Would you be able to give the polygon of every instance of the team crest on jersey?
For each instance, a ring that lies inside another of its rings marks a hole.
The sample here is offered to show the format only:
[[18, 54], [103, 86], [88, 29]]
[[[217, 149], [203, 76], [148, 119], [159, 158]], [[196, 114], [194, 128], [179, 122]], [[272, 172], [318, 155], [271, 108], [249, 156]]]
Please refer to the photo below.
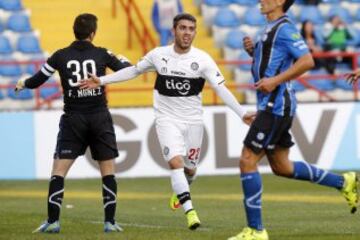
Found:
[[167, 72], [167, 68], [166, 67], [162, 67], [160, 70], [161, 75], [162, 74], [166, 74]]
[[197, 71], [199, 68], [199, 64], [197, 62], [193, 62], [192, 64], [191, 62], [191, 68], [193, 71]]
[[257, 137], [257, 139], [261, 141], [262, 140], [265, 138], [265, 134], [263, 132], [259, 132], [256, 137]]
[[165, 146], [163, 150], [164, 155], [167, 156], [169, 153], [169, 147]]

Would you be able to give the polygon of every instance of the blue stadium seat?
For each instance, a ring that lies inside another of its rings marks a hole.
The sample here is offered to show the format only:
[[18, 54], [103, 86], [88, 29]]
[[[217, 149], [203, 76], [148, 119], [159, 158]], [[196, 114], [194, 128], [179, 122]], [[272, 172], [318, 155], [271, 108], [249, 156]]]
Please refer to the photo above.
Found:
[[343, 90], [351, 91], [353, 90], [353, 86], [351, 85], [343, 79], [338, 79], [340, 80], [336, 80], [335, 83], [335, 87], [336, 87]]
[[23, 67], [23, 73], [26, 73], [32, 75], [36, 73], [36, 72], [40, 70], [43, 64], [46, 60], [47, 57], [43, 54], [31, 54], [29, 59], [27, 60], [32, 61], [36, 62], [37, 63], [24, 64]]
[[315, 6], [302, 6], [301, 11], [299, 17], [299, 21], [302, 22], [309, 20], [313, 22], [315, 24], [323, 24], [324, 22], [324, 20], [319, 9]]
[[250, 6], [256, 5], [258, 2], [259, 1], [249, 0], [232, 0], [232, 3], [241, 5]]
[[21, 52], [29, 54], [30, 53], [41, 53], [42, 51], [40, 47], [39, 41], [37, 37], [35, 35], [31, 34], [24, 34], [26, 35], [22, 35], [18, 38], [17, 43], [16, 49]]
[[21, 0], [0, 0], [0, 8], [1, 8], [8, 11], [19, 11], [23, 9], [22, 3]]
[[359, 3], [360, 3], [360, 0], [350, 0], [350, 2]]
[[22, 13], [13, 13], [9, 18], [7, 22], [7, 28], [10, 30], [17, 32], [28, 32], [32, 30], [29, 18], [26, 14]]
[[0, 21], [0, 32], [3, 32], [5, 29], [2, 23]]
[[231, 10], [228, 8], [222, 8], [217, 11], [217, 12], [214, 19], [214, 23], [216, 26], [223, 27], [236, 27], [240, 25], [240, 19], [236, 16], [235, 12]]
[[258, 26], [266, 24], [266, 19], [264, 15], [262, 15], [258, 7], [252, 7], [248, 9], [244, 15], [244, 23], [253, 26]]
[[[335, 81], [335, 87], [339, 88], [343, 90], [350, 91], [354, 90], [353, 86], [348, 83], [345, 78], [342, 78]], [[359, 90], [360, 88], [360, 83], [358, 80], [357, 87]], [[350, 72], [349, 70], [348, 72]]]
[[347, 41], [347, 45], [350, 46], [355, 46], [355, 47], [359, 45], [360, 43], [360, 29], [354, 28], [349, 28], [349, 30], [351, 34], [353, 37], [353, 38]]
[[332, 6], [328, 12], [327, 16], [329, 19], [334, 16], [339, 16], [342, 20], [348, 24], [351, 24], [353, 21], [353, 19], [350, 13], [346, 8], [343, 8], [340, 6], [335, 5], [337, 6]]
[[[58, 93], [60, 90], [58, 86], [53, 86], [55, 87], [41, 87], [40, 90], [40, 97], [44, 99], [46, 99], [50, 97], [54, 96], [54, 94]], [[45, 84], [48, 83], [55, 83], [57, 82], [53, 79], [48, 80]], [[57, 98], [61, 96], [59, 94], [59, 96]]]
[[210, 6], [222, 7], [229, 6], [227, 5], [231, 4], [232, 0], [204, 0], [203, 3]]
[[[348, 73], [352, 72], [352, 70], [348, 63], [337, 63], [336, 67], [337, 71], [338, 74], [342, 76], [340, 77], [334, 82], [336, 87], [342, 89], [342, 90], [346, 90], [350, 91], [353, 90], [353, 86], [352, 86], [347, 82], [345, 78], [345, 74]], [[360, 86], [359, 84], [358, 86]]]
[[323, 46], [325, 43], [325, 39], [323, 34], [324, 30], [323, 26], [315, 26], [314, 30], [314, 34], [316, 41], [318, 45]]
[[340, 4], [340, 0], [322, 0], [323, 3], [336, 4]]
[[0, 54], [4, 54], [5, 55], [10, 54], [14, 51], [13, 50], [11, 46], [9, 39], [5, 36], [4, 35], [0, 35]]
[[[0, 67], [0, 75], [7, 77], [16, 77], [21, 75], [22, 73], [21, 68], [19, 64], [1, 64]], [[4, 58], [1, 60], [8, 61], [14, 61], [14, 59], [10, 58]]]
[[23, 72], [27, 74], [34, 75], [38, 70], [35, 65], [36, 64], [26, 64], [24, 68], [24, 71]]
[[359, 7], [356, 11], [354, 18], [355, 18], [355, 21], [360, 21], [360, 9]]
[[242, 49], [243, 47], [243, 39], [245, 36], [245, 35], [242, 31], [238, 30], [233, 30], [228, 33], [225, 40], [225, 45], [233, 49]]
[[[12, 99], [17, 100], [29, 100], [33, 98], [33, 91], [29, 89], [25, 89], [21, 91], [17, 94], [15, 92], [13, 88], [8, 88], [7, 91], [7, 96]], [[16, 79], [12, 81], [11, 84], [16, 84], [18, 79]]]
[[[320, 90], [327, 91], [335, 90], [334, 89], [335, 87], [334, 82], [333, 80], [326, 78], [321, 78], [323, 79], [319, 79], [309, 80], [308, 83], [316, 88]], [[310, 75], [324, 75], [329, 74], [323, 69], [319, 69], [317, 70], [312, 70], [310, 71]]]
[[[245, 50], [240, 52], [239, 60], [244, 61], [251, 61], [252, 59]], [[251, 71], [251, 64], [241, 64], [240, 66], [239, 64], [239, 69], [246, 71]]]
[[292, 83], [292, 88], [293, 88], [295, 92], [300, 92], [305, 90], [306, 88], [302, 83], [296, 80], [293, 80]]

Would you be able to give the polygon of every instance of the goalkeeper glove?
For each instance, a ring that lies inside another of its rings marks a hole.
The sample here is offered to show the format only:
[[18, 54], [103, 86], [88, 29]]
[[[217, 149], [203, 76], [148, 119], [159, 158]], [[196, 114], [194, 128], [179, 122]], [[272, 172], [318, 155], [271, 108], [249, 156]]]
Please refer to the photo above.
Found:
[[24, 89], [25, 87], [25, 81], [28, 77], [29, 79], [29, 75], [22, 75], [24, 76], [20, 77], [16, 84], [14, 91], [17, 93]]

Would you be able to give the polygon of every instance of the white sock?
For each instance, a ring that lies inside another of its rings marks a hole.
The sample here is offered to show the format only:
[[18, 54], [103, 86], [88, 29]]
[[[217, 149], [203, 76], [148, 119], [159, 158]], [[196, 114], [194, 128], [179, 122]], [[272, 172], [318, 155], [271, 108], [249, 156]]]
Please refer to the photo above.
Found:
[[177, 195], [179, 198], [179, 200], [182, 205], [185, 212], [189, 211], [189, 210], [193, 209], [192, 202], [190, 196], [189, 184], [188, 183], [184, 172], [184, 168], [179, 168], [181, 169], [175, 169], [171, 170], [171, 182], [173, 190]]

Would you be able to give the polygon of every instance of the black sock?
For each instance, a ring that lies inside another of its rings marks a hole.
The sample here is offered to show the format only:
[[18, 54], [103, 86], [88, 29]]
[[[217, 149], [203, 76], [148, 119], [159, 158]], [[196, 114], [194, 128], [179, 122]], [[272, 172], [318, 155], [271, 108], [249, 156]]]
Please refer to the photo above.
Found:
[[116, 209], [116, 204], [117, 184], [114, 175], [107, 175], [102, 178], [103, 185], [102, 186], [102, 190], [103, 200], [105, 215], [105, 222], [111, 222], [113, 225], [115, 222], [114, 218]]
[[49, 185], [48, 200], [48, 223], [52, 223], [59, 220], [60, 211], [64, 193], [64, 177], [55, 175], [51, 177]]
[[179, 202], [183, 205], [186, 201], [191, 200], [191, 197], [190, 192], [185, 192], [183, 193], [182, 193], [178, 195], [177, 196], [179, 200]]

